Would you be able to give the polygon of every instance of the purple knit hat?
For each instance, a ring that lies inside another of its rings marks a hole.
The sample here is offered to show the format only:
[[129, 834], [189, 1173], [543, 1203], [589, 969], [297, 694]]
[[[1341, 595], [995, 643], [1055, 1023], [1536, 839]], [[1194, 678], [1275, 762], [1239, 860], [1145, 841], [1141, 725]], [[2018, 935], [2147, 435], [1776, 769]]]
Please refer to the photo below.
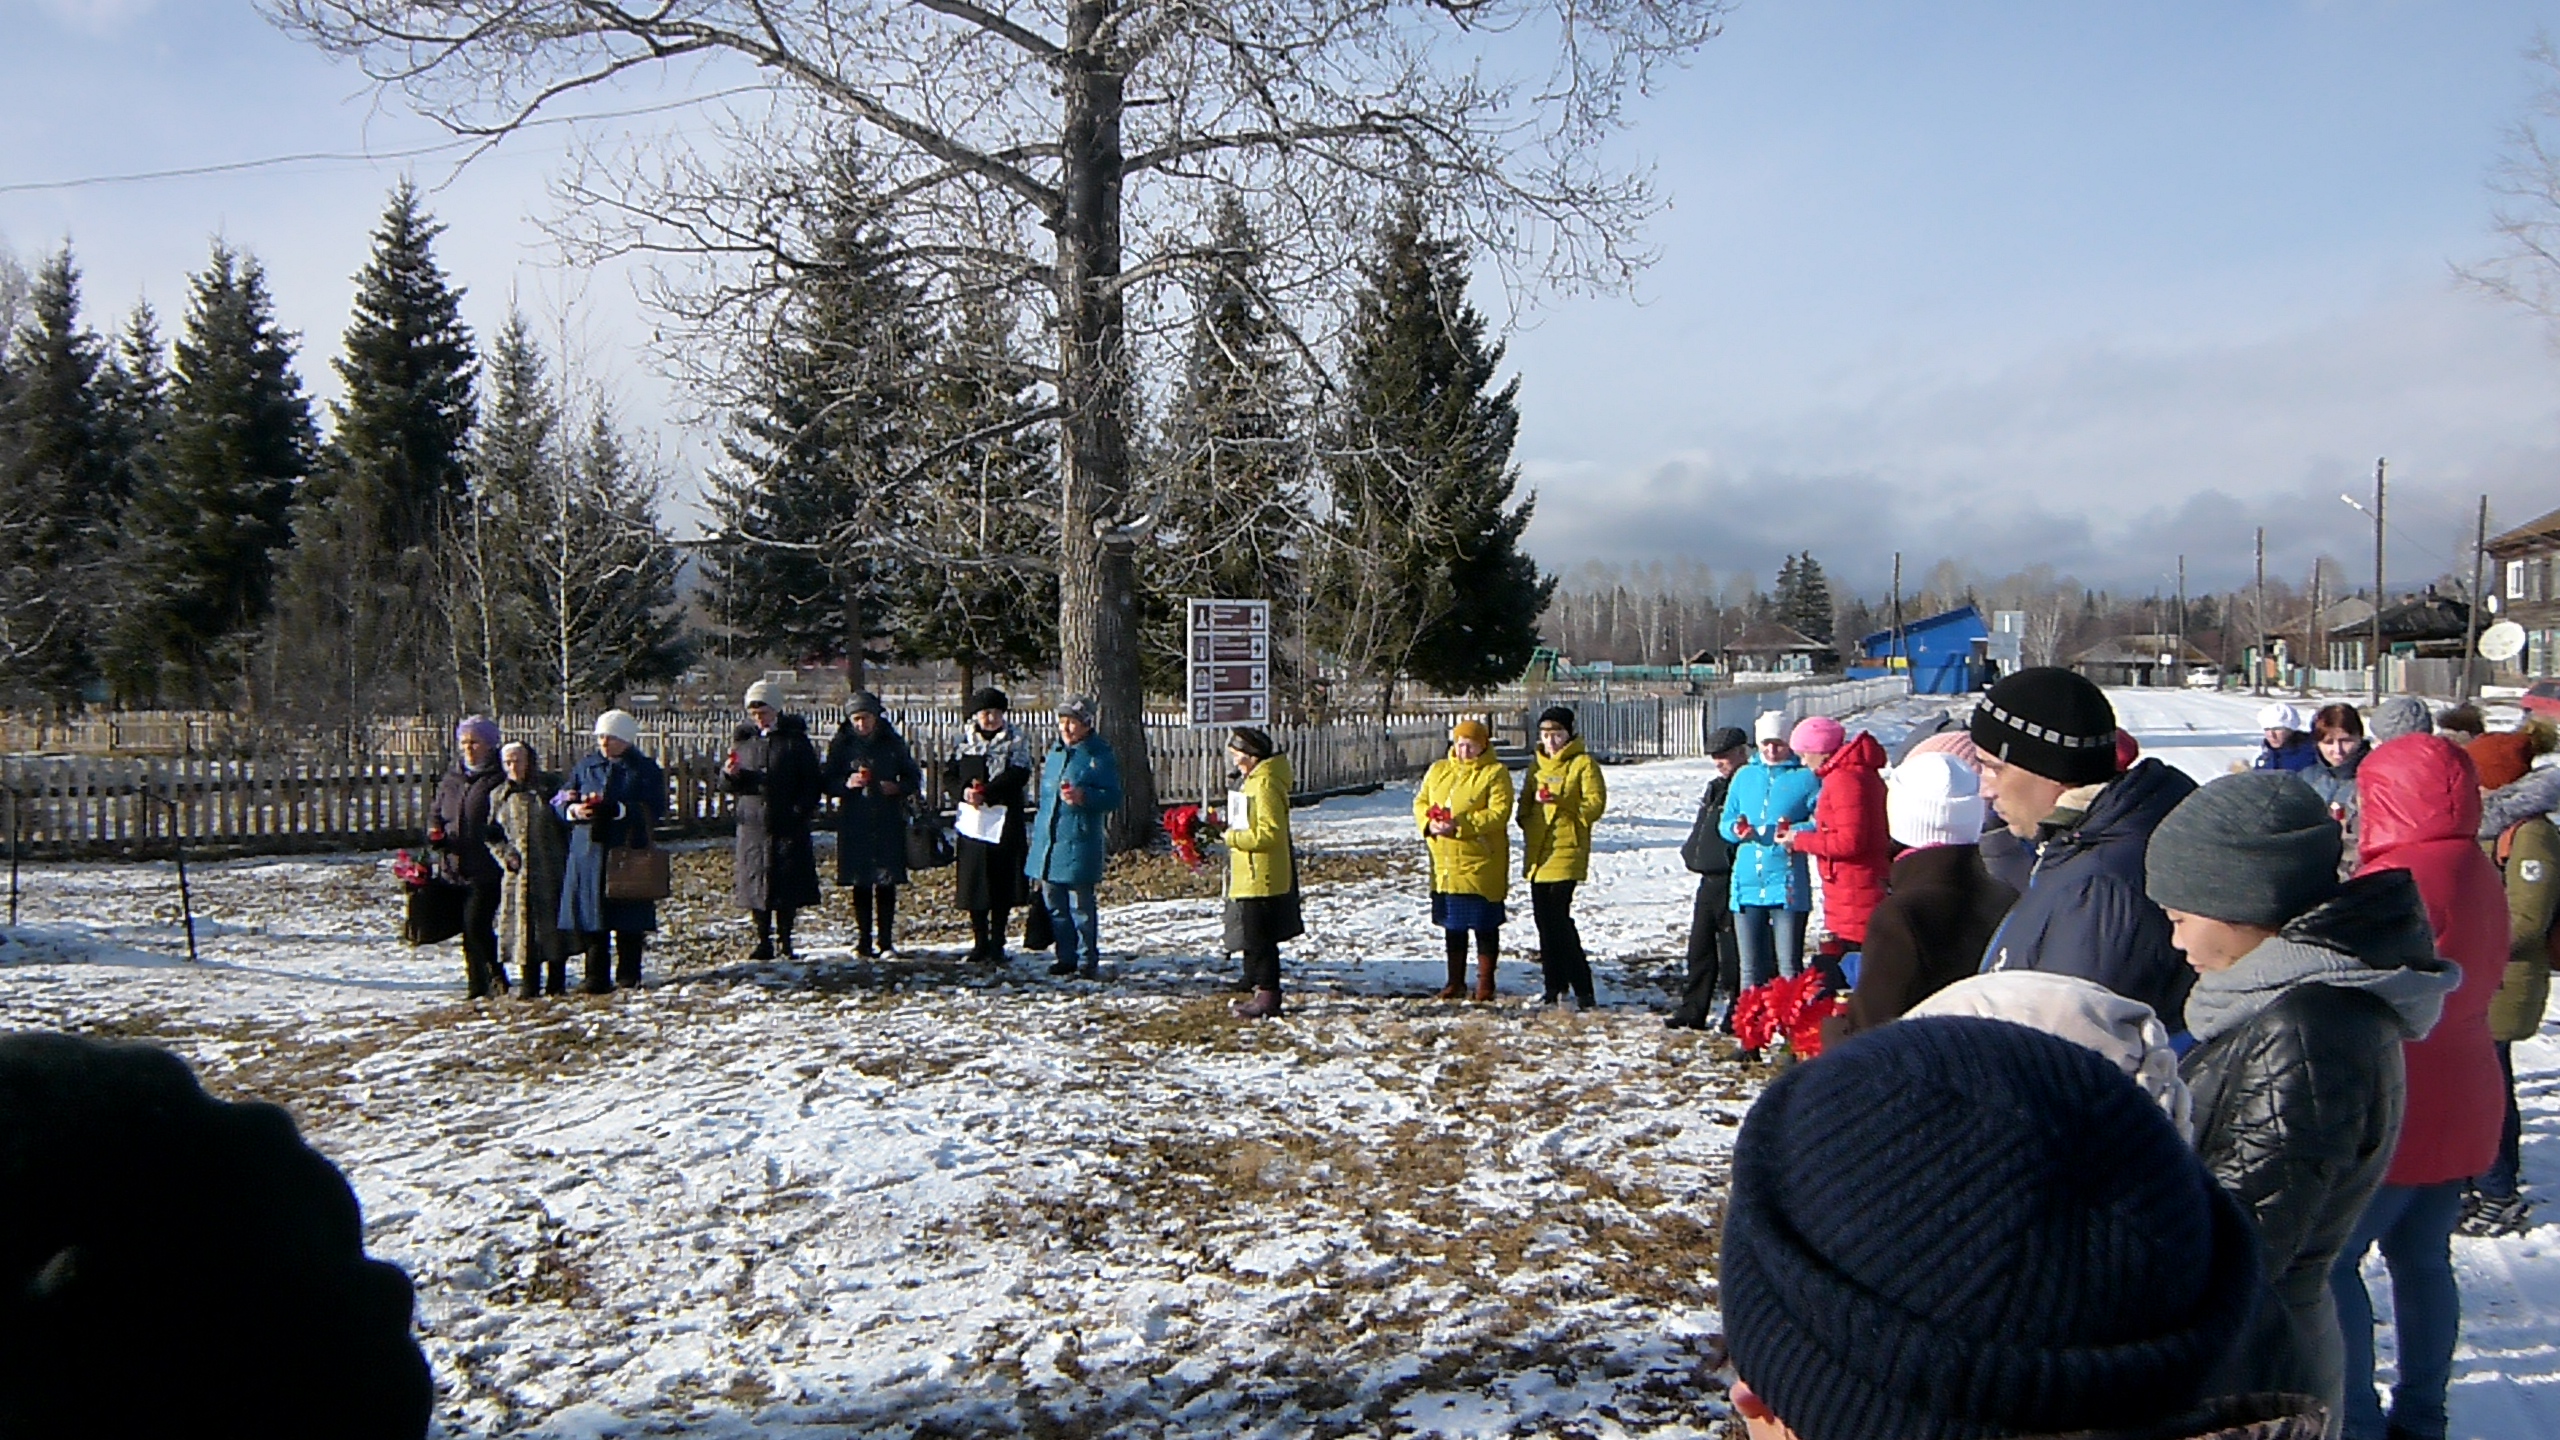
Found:
[[457, 724], [455, 735], [457, 741], [478, 738], [493, 748], [497, 747], [501, 740], [501, 730], [497, 722], [487, 716], [473, 715], [463, 719]]

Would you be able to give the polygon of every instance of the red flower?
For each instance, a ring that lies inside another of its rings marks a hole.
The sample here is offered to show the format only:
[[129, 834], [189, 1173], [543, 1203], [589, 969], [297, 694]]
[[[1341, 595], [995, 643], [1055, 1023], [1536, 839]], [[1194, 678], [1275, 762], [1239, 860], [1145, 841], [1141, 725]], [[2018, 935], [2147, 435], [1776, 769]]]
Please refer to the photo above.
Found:
[[1204, 869], [1206, 861], [1200, 845], [1201, 815], [1198, 805], [1180, 805], [1167, 811], [1162, 822], [1178, 859], [1194, 872]]
[[1780, 1039], [1800, 1058], [1810, 1058], [1821, 1053], [1821, 1024], [1827, 1018], [1845, 1012], [1845, 1004], [1825, 990], [1823, 973], [1809, 966], [1794, 977], [1781, 977], [1751, 988], [1738, 995], [1733, 1015], [1734, 1035], [1746, 1050], [1763, 1051]]
[[427, 866], [411, 856], [406, 849], [397, 852], [392, 868], [394, 874], [403, 884], [414, 887], [427, 884], [431, 877], [431, 871]]

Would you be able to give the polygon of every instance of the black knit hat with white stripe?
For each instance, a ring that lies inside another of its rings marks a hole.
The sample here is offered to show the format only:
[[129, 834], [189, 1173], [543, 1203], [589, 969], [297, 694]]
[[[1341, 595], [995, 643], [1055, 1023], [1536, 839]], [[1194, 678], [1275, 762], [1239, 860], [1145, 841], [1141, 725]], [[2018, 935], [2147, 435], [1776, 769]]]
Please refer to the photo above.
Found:
[[1993, 686], [1974, 710], [1967, 729], [1982, 753], [2049, 779], [2074, 786], [2107, 781], [2116, 774], [2116, 717], [2109, 702], [2097, 685], [2075, 672], [2055, 667], [2031, 667], [2004, 678]]
[[2261, 1287], [2261, 1249], [2249, 1217], [2223, 1192], [2146, 1092], [2095, 1051], [2006, 1020], [1930, 1018], [1899, 1021], [1786, 1071], [1753, 1104], [1734, 1149], [1720, 1272], [1722, 1310], [1735, 1370], [1801, 1440], [1967, 1440], [2146, 1428], [2197, 1403], [2240, 1335]]

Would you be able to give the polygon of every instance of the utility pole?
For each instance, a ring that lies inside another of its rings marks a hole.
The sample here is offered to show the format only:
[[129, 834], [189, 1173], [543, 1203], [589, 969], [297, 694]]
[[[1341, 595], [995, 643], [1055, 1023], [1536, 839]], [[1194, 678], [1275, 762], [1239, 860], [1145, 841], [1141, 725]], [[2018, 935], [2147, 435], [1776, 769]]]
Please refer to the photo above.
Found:
[[2471, 581], [2466, 610], [2466, 630], [2456, 688], [2457, 703], [2471, 700], [2473, 667], [2476, 663], [2476, 648], [2483, 602], [2483, 570], [2489, 498], [2484, 494], [2480, 497]]
[[1901, 593], [1902, 553], [1897, 551], [1893, 556], [1891, 591], [1891, 638], [1888, 648], [1889, 669], [1894, 658], [1899, 657], [1904, 661], [1902, 668], [1906, 678], [1909, 674], [1907, 633], [1905, 632]]
[[2254, 658], [2252, 692], [2262, 697], [2265, 693], [2267, 627], [2265, 623], [2265, 559], [2264, 526], [2256, 528], [2255, 543], [2255, 560], [2256, 574], [2253, 622], [2256, 632], [2255, 643], [2249, 651]]
[[2382, 695], [2384, 666], [2382, 608], [2385, 602], [2384, 580], [2385, 568], [2385, 484], [2386, 460], [2377, 458], [2374, 507], [2375, 556], [2374, 609], [2371, 625], [2371, 704], [2378, 705]]
[[2173, 670], [2182, 685], [2185, 679], [2187, 646], [2185, 629], [2187, 613], [2186, 570], [2184, 556], [2179, 554], [2177, 564], [2177, 588], [2178, 618], [2176, 630], [2176, 660]]
[[2311, 610], [2306, 625], [2306, 652], [2308, 663], [2304, 668], [2300, 688], [2306, 696], [2317, 679], [2317, 670], [2324, 668], [2327, 658], [2328, 633], [2323, 594], [2323, 561], [2315, 557], [2311, 585]]

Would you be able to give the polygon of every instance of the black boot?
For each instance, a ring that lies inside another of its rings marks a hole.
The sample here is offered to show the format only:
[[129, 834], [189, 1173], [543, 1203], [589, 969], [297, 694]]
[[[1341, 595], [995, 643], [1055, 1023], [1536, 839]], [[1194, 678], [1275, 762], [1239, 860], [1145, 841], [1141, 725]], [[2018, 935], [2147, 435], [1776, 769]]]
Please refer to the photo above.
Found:
[[773, 916], [771, 910], [757, 909], [751, 911], [757, 939], [749, 957], [752, 961], [769, 961], [775, 957], [772, 932]]
[[793, 934], [796, 918], [796, 909], [776, 909], [775, 916], [777, 953], [780, 959], [791, 961], [797, 959], [793, 941]]
[[899, 957], [894, 940], [896, 908], [896, 886], [880, 885], [874, 891], [874, 913], [877, 950], [883, 958], [894, 959]]
[[489, 980], [486, 967], [480, 956], [473, 949], [465, 948], [467, 998], [473, 1000], [483, 999], [489, 992]]
[[556, 997], [566, 994], [566, 966], [564, 958], [555, 956], [545, 961], [545, 968], [547, 972], [545, 990], [547, 995]]
[[620, 988], [636, 988], [641, 984], [644, 931], [623, 931], [615, 935], [616, 983]]
[[853, 887], [852, 900], [856, 922], [857, 956], [864, 959], [874, 958], [877, 953], [874, 937], [875, 912], [873, 887], [866, 884]]
[[539, 998], [541, 993], [542, 968], [539, 962], [529, 958], [519, 960], [522, 966], [521, 985], [518, 993], [520, 999], [530, 1000]]
[[614, 988], [611, 972], [610, 935], [599, 933], [586, 938], [584, 942], [584, 980], [581, 988], [583, 993], [594, 995], [611, 993]]

